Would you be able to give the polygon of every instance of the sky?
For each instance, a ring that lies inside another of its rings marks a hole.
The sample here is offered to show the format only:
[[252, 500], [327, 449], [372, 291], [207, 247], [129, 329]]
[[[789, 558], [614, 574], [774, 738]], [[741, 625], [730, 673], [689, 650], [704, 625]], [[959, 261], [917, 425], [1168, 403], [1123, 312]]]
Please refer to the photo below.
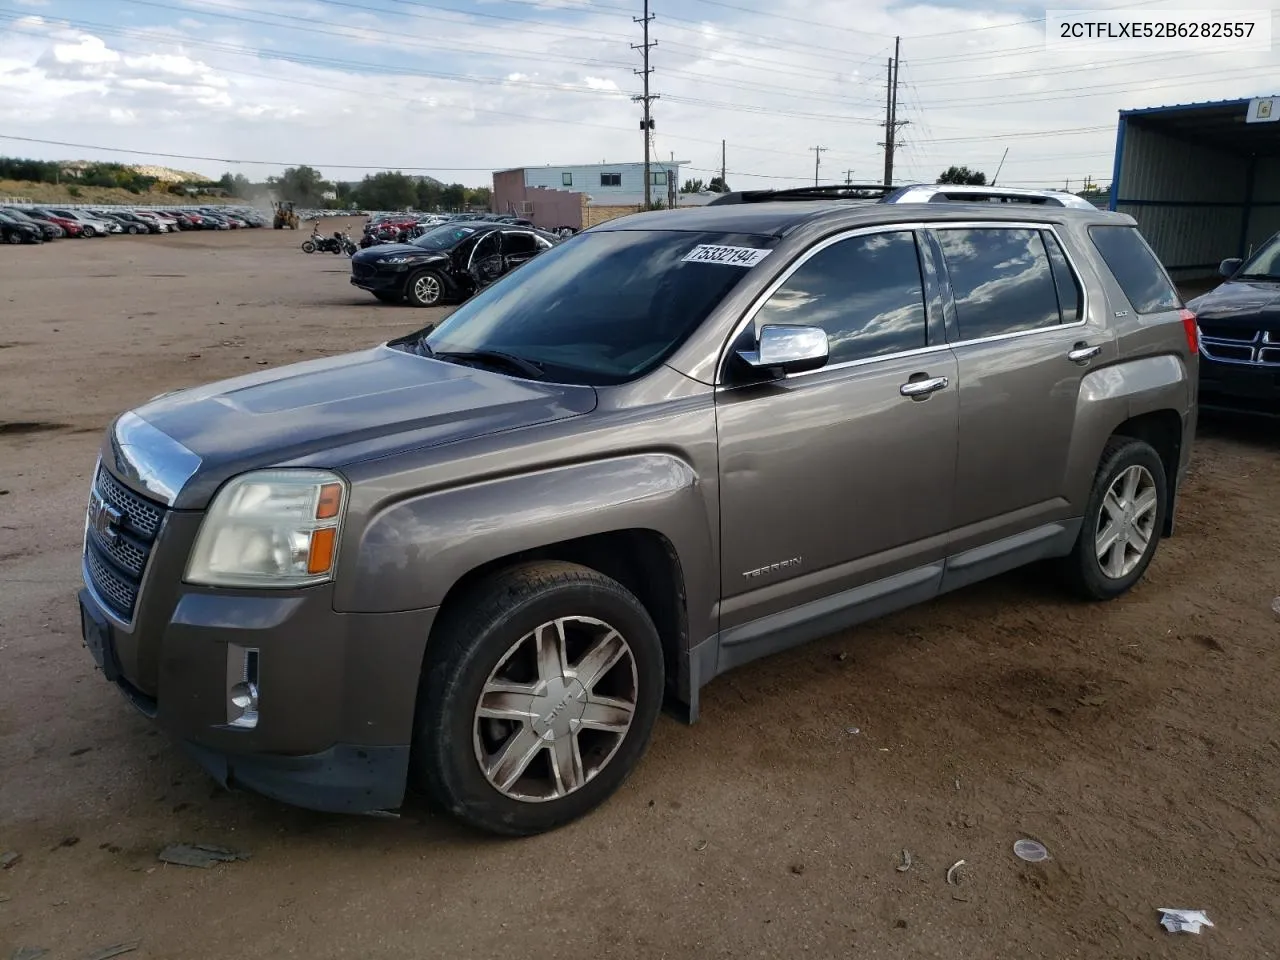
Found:
[[[640, 50], [643, 0], [0, 0], [0, 155], [158, 164], [207, 174], [240, 173], [256, 181], [306, 162], [334, 180], [354, 180], [379, 169], [398, 169], [477, 186], [489, 184], [492, 170], [534, 165], [635, 161], [642, 159]], [[681, 176], [707, 179], [719, 172], [723, 139], [729, 184], [736, 189], [812, 184], [817, 154], [822, 182], [878, 183], [882, 178], [887, 64], [900, 37], [896, 182], [931, 182], [952, 163], [994, 174], [1007, 186], [1109, 184], [1119, 109], [1280, 93], [1280, 50], [1210, 53], [1046, 47], [1045, 8], [992, 0], [649, 0], [655, 155], [689, 162]], [[1197, 6], [1180, 0], [1112, 3], [1095, 6], [1141, 17]], [[1234, 6], [1280, 7], [1280, 0], [1237, 0]]]

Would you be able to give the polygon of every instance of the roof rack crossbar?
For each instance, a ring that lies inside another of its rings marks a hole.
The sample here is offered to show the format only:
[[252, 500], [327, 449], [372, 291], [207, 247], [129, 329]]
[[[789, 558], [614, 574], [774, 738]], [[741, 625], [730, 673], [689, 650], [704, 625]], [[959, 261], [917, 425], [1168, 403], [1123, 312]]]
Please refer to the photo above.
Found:
[[723, 194], [710, 202], [711, 205], [796, 200], [838, 200], [842, 199], [875, 200], [895, 189], [881, 184], [832, 184], [807, 187], [740, 191]]

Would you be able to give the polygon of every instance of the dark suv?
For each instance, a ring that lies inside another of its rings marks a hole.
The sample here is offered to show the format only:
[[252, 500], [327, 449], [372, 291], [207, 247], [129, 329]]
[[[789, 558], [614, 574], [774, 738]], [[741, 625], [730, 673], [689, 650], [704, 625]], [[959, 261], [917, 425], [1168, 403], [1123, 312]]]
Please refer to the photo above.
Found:
[[1280, 233], [1270, 238], [1249, 260], [1231, 259], [1222, 262], [1219, 272], [1226, 280], [1216, 288], [1190, 302], [1189, 306], [1198, 317], [1201, 333], [1200, 384], [1206, 407], [1280, 416]]
[[[1134, 587], [1169, 533], [1196, 426], [1197, 327], [1129, 216], [1046, 205], [764, 201], [645, 213], [597, 225], [500, 278], [435, 326], [379, 346], [161, 396], [116, 419], [105, 436], [89, 496], [80, 599], [85, 640], [110, 680], [219, 779], [314, 809], [373, 812], [399, 806], [409, 783], [470, 824], [511, 835], [547, 830], [590, 811], [621, 785], [646, 749], [663, 697], [692, 722], [702, 686], [739, 665], [1034, 561], [1051, 559], [1080, 596], [1107, 601]], [[757, 705], [785, 721], [786, 703]]]
[[490, 283], [553, 246], [557, 239], [530, 228], [490, 222], [452, 222], [432, 229], [408, 243], [378, 244], [353, 254], [350, 282], [385, 302], [405, 302], [420, 307], [436, 306], [448, 300], [462, 301]]

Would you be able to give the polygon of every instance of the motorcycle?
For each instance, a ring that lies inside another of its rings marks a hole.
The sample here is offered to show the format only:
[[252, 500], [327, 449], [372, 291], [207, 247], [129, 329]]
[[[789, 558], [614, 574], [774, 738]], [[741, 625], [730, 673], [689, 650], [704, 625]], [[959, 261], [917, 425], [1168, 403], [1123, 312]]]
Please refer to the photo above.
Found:
[[336, 255], [345, 254], [349, 256], [357, 249], [351, 238], [336, 230], [331, 237], [320, 234], [318, 230], [313, 228], [313, 233], [310, 238], [301, 245], [301, 249], [308, 254], [316, 252], [328, 252]]

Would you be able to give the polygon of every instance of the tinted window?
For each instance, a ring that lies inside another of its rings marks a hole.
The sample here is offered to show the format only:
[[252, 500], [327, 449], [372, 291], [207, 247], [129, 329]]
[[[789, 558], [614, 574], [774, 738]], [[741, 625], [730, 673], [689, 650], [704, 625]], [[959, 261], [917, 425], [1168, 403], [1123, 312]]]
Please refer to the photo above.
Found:
[[412, 241], [413, 245], [428, 249], [442, 250], [451, 248], [474, 233], [476, 228], [466, 227], [440, 226], [430, 230]]
[[1135, 228], [1126, 226], [1094, 226], [1089, 228], [1091, 239], [1122, 289], [1134, 311], [1139, 314], [1179, 309], [1182, 302], [1158, 261], [1143, 241]]
[[621, 186], [621, 173], [600, 173], [600, 186]]
[[956, 304], [960, 338], [970, 340], [1054, 326], [1059, 323], [1058, 297], [1049, 260], [1039, 231], [1031, 229], [1001, 228], [939, 229], [937, 235], [942, 248]]
[[669, 356], [751, 270], [737, 265], [684, 260], [701, 243], [768, 249], [773, 239], [746, 235], [661, 231], [594, 231], [582, 233], [533, 258], [462, 305], [427, 337], [435, 351], [502, 350], [543, 364], [550, 380], [601, 385], [626, 381], [645, 373]]
[[1082, 294], [1079, 282], [1072, 270], [1056, 237], [1045, 230], [1041, 235], [1048, 252], [1058, 297], [1059, 306], [1063, 322], [1072, 323], [1081, 319]]
[[1274, 236], [1266, 243], [1237, 271], [1236, 279], [1257, 279], [1280, 280], [1280, 234]]
[[503, 253], [507, 255], [519, 255], [532, 254], [538, 252], [539, 248], [537, 243], [532, 235], [525, 233], [506, 233], [503, 239]]
[[829, 336], [829, 365], [920, 348], [926, 345], [925, 310], [918, 254], [912, 232], [876, 233], [844, 240], [823, 249], [803, 263], [769, 299], [755, 317], [756, 330], [767, 324], [811, 325], [823, 327]]

